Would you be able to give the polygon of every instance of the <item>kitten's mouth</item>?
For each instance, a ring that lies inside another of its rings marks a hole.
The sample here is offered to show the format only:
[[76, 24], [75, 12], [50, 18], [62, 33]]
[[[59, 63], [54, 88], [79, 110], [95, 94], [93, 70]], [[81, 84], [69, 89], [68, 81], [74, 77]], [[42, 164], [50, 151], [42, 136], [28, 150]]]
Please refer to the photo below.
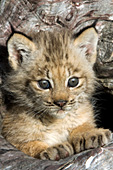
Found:
[[57, 118], [60, 118], [61, 119], [65, 117], [69, 112], [72, 108], [68, 107], [69, 108], [66, 107], [64, 108], [59, 108], [58, 110], [58, 108], [51, 112], [51, 115]]
[[66, 113], [72, 109], [73, 108], [69, 107], [65, 107], [67, 108], [60, 108], [57, 112], [57, 114], [68, 114]]

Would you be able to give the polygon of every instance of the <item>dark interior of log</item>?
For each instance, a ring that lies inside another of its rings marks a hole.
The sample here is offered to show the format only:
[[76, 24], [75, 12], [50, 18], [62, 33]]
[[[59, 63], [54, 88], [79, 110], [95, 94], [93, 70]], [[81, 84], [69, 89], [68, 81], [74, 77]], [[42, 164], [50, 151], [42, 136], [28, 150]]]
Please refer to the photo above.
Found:
[[112, 95], [109, 93], [105, 92], [105, 90], [103, 89], [99, 89], [101, 90], [98, 90], [96, 94], [94, 96], [95, 100], [96, 98], [95, 111], [96, 116], [97, 114], [96, 120], [97, 118], [97, 123], [98, 127], [102, 127], [110, 129], [112, 132], [113, 130], [113, 116], [112, 112], [113, 112], [112, 110], [113, 106], [113, 95]]

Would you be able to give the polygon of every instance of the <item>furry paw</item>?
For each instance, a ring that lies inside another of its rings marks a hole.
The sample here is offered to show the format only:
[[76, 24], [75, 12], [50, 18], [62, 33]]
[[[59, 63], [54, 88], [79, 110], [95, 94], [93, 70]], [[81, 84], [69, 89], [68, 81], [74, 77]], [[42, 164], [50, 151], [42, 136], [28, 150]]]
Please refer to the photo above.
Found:
[[72, 147], [71, 144], [70, 144], [67, 142], [61, 144], [51, 147], [50, 147], [40, 153], [40, 159], [45, 160], [57, 160], [57, 161], [61, 159], [65, 158], [72, 155], [74, 152]]
[[75, 134], [75, 135], [72, 140], [72, 144], [74, 148], [76, 154], [77, 153], [87, 149], [96, 148], [104, 145], [108, 143], [111, 139], [111, 133], [108, 129], [104, 129], [100, 128], [101, 129], [93, 129], [89, 131], [84, 132]]

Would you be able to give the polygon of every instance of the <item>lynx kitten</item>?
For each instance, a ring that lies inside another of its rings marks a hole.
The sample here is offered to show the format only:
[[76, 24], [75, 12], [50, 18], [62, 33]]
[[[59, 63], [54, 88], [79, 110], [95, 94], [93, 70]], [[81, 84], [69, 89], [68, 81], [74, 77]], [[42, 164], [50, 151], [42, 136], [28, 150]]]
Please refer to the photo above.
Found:
[[33, 36], [31, 40], [22, 34], [18, 33], [14, 33], [9, 40], [7, 45], [9, 56], [9, 62], [12, 69], [5, 79], [2, 87], [2, 91], [4, 98], [4, 102], [6, 106], [7, 112], [3, 120], [2, 135], [12, 144], [25, 153], [31, 156], [45, 160], [47, 159], [54, 160], [58, 160], [87, 149], [102, 146], [110, 141], [111, 137], [111, 133], [108, 129], [98, 128], [96, 126], [93, 113], [93, 107], [90, 101], [92, 94], [95, 89], [95, 75], [93, 70], [93, 66], [96, 60], [96, 50], [98, 38], [97, 34], [93, 27], [82, 32], [79, 36], [74, 39], [73, 36], [66, 31], [56, 32], [41, 32]]

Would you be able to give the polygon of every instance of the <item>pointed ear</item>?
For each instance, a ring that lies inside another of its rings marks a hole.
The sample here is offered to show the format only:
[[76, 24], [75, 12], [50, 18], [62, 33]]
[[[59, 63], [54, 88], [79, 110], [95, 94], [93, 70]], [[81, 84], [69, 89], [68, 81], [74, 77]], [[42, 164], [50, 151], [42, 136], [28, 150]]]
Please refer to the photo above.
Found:
[[21, 34], [17, 33], [15, 33], [9, 40], [7, 45], [8, 49], [9, 57], [9, 62], [12, 68], [16, 70], [21, 64], [24, 60], [30, 56], [31, 52], [35, 50], [36, 48], [35, 44], [29, 39], [25, 36]]
[[98, 36], [94, 28], [93, 27], [86, 30], [79, 35], [80, 36], [75, 39], [74, 43], [77, 49], [78, 48], [79, 48], [81, 52], [85, 53], [85, 55], [88, 61], [93, 65], [96, 61], [97, 45], [98, 40]]

